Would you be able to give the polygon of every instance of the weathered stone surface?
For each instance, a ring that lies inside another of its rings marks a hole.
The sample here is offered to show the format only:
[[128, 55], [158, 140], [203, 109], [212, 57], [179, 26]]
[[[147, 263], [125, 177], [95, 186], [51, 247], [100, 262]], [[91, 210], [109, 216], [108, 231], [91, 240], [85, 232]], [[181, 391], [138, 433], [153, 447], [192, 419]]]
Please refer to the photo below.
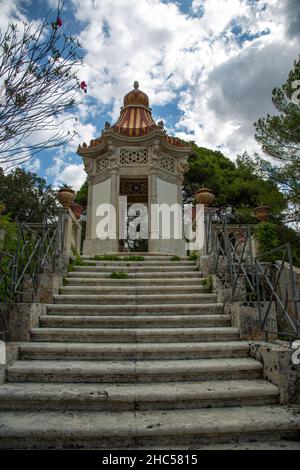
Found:
[[136, 449], [142, 446], [150, 446], [155, 449], [159, 446], [172, 450], [173, 446], [182, 444], [195, 446], [200, 444], [260, 440], [273, 440], [290, 436], [295, 438], [300, 426], [300, 418], [299, 409], [292, 409], [281, 406], [263, 406], [238, 407], [190, 410], [172, 410], [121, 412], [117, 413], [76, 411], [64, 413], [53, 411], [36, 412], [8, 411], [0, 412], [0, 430], [1, 436], [0, 447], [5, 448], [54, 448], [58, 449], [68, 448], [113, 449], [122, 447]]
[[208, 277], [208, 276], [213, 274], [213, 257], [210, 255], [204, 255], [200, 257], [200, 269], [204, 277]]
[[114, 384], [42, 383], [10, 383], [0, 388], [0, 410], [14, 409], [33, 410], [37, 409], [50, 410], [60, 410], [65, 411], [70, 410], [119, 411], [123, 410], [134, 411], [138, 406], [138, 410], [165, 409], [181, 409], [219, 407], [241, 405], [252, 405], [276, 403], [278, 398], [278, 391], [277, 387], [262, 379], [254, 380], [221, 380], [199, 382], [155, 383]]
[[[231, 320], [232, 326], [240, 329], [240, 338], [243, 340], [266, 340], [266, 334], [261, 328], [261, 322], [258, 311], [255, 305], [250, 305], [242, 303], [236, 302], [234, 303], [225, 303], [224, 308], [224, 313], [231, 316]], [[274, 333], [269, 333], [269, 339], [277, 339], [277, 324], [276, 315], [273, 308], [270, 313], [267, 325], [269, 331], [273, 331]]]
[[9, 313], [9, 324], [8, 341], [30, 341], [30, 332], [32, 328], [37, 327], [39, 323], [39, 319], [40, 315], [45, 314], [46, 310], [46, 305], [38, 303], [34, 304], [18, 303], [20, 304], [13, 304]]
[[260, 362], [251, 358], [219, 358], [217, 359], [162, 360], [114, 361], [56, 361], [29, 361], [23, 360], [17, 361], [8, 367], [7, 378], [9, 382], [67, 382], [121, 383], [154, 382], [198, 381], [228, 379], [261, 378], [262, 366]]
[[264, 377], [272, 383], [278, 386], [280, 399], [280, 403], [285, 404], [297, 402], [297, 368], [292, 362], [291, 356], [292, 358], [293, 349], [289, 348], [289, 343], [278, 341], [273, 343], [261, 342], [252, 342], [250, 346], [250, 355], [261, 362], [264, 367], [263, 371]]

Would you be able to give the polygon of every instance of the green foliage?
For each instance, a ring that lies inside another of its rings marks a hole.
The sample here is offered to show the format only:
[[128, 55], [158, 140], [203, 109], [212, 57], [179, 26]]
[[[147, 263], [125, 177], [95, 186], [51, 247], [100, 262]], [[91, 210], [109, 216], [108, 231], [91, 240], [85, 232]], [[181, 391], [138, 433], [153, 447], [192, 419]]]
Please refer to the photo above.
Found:
[[122, 259], [119, 256], [115, 255], [95, 255], [93, 258], [93, 260], [102, 261], [118, 261]]
[[172, 256], [170, 259], [170, 261], [177, 262], [175, 261], [179, 261], [182, 259], [178, 256]]
[[53, 215], [58, 208], [54, 190], [47, 184], [45, 179], [38, 176], [35, 173], [27, 172], [19, 167], [7, 174], [0, 168], [0, 200], [5, 206], [4, 214], [9, 214], [14, 221], [36, 223], [42, 222], [45, 214], [49, 216]]
[[86, 180], [85, 182], [81, 187], [80, 189], [76, 194], [74, 201], [75, 203], [79, 204], [85, 208], [87, 206], [88, 196], [88, 185]]
[[119, 271], [121, 272], [112, 272], [111, 274], [111, 278], [114, 279], [128, 279], [128, 273], [126, 272]]
[[[254, 124], [256, 133], [255, 138], [261, 145], [263, 151], [267, 156], [272, 157], [272, 162], [270, 162], [260, 159], [261, 166], [266, 176], [279, 185], [286, 194], [290, 204], [289, 210], [290, 214], [289, 220], [300, 223], [300, 102], [299, 80], [300, 78], [300, 58], [294, 64], [293, 68], [290, 72], [285, 83], [280, 87], [275, 88], [272, 93], [272, 101], [277, 113], [272, 116], [268, 114], [267, 117], [261, 118]], [[274, 165], [274, 159], [280, 162], [279, 166]]]
[[292, 252], [293, 262], [294, 266], [300, 267], [300, 233], [295, 231], [293, 228], [289, 227], [282, 223], [277, 224], [277, 232], [280, 244], [281, 245], [283, 245], [287, 243], [290, 243]]
[[213, 279], [212, 275], [211, 275], [207, 277], [203, 280], [203, 284], [202, 284], [205, 289], [210, 293], [212, 293], [213, 289]]
[[74, 266], [96, 266], [96, 263], [91, 262], [87, 262], [82, 259], [79, 255], [76, 255], [76, 257], [70, 261], [68, 267], [68, 271], [71, 272], [74, 270]]
[[123, 261], [144, 261], [144, 256], [136, 255], [137, 256], [133, 255], [131, 256], [127, 256], [120, 259]]
[[[268, 116], [260, 119], [254, 124], [256, 132], [255, 136], [257, 141], [262, 145], [262, 150], [268, 155], [276, 159], [283, 161], [300, 161], [299, 153], [300, 147], [300, 105], [293, 100], [293, 94], [295, 90], [293, 82], [300, 79], [300, 59], [294, 62], [294, 66], [289, 75], [285, 83], [280, 87], [274, 88], [272, 92], [272, 101], [277, 113], [275, 116], [266, 115]], [[297, 92], [297, 97], [299, 100], [299, 92]]]
[[190, 261], [197, 261], [198, 257], [197, 253], [191, 253], [188, 257]]
[[6, 252], [12, 253], [14, 254], [16, 250], [17, 246], [17, 240], [18, 228], [17, 224], [11, 221], [11, 218], [9, 214], [5, 214], [7, 215], [0, 215], [0, 230], [4, 230], [4, 238], [1, 244], [1, 239], [0, 241], [0, 249], [1, 249]]
[[258, 224], [255, 231], [256, 236], [259, 244], [258, 248], [258, 252], [260, 256], [260, 260], [265, 261], [269, 261], [274, 262], [278, 258], [278, 254], [274, 253], [267, 253], [272, 250], [279, 247], [278, 230], [276, 225], [270, 222], [263, 222]]
[[237, 216], [242, 216], [241, 223], [254, 221], [251, 209], [261, 205], [269, 205], [273, 213], [280, 213], [286, 206], [285, 196], [278, 189], [275, 182], [266, 180], [257, 171], [256, 163], [245, 153], [237, 158], [236, 164], [226, 157], [220, 152], [198, 147], [194, 143], [193, 148], [193, 153], [189, 159], [189, 169], [185, 176], [183, 189], [184, 203], [193, 202], [196, 190], [203, 186], [211, 188], [216, 196], [216, 200], [214, 205], [221, 207], [231, 206]]

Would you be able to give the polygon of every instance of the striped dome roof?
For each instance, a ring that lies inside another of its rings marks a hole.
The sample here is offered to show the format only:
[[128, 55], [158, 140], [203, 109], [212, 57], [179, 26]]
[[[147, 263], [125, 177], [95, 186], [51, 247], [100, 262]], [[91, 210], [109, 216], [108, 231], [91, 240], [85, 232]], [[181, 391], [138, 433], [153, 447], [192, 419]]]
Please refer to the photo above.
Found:
[[151, 110], [149, 107], [149, 99], [147, 95], [139, 89], [139, 85], [138, 82], [134, 82], [134, 90], [126, 94], [124, 98], [124, 106], [121, 110], [120, 116], [113, 128], [114, 130], [123, 135], [132, 137], [136, 137], [148, 134], [152, 129], [158, 127], [154, 121], [151, 114]]

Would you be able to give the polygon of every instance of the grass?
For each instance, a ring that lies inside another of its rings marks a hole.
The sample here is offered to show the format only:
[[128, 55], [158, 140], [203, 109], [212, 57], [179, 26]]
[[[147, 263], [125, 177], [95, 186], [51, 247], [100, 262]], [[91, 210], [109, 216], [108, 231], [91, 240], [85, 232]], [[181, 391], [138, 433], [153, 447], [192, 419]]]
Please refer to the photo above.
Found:
[[191, 253], [188, 257], [190, 261], [196, 261], [198, 259], [198, 255], [195, 253]]
[[111, 278], [114, 279], [128, 279], [128, 273], [126, 272], [112, 272], [111, 274]]
[[71, 272], [74, 270], [74, 266], [96, 266], [96, 263], [86, 262], [78, 255], [77, 255], [74, 260], [71, 260], [68, 265], [68, 271]]
[[182, 259], [178, 256], [172, 256], [170, 259], [170, 261], [175, 261], [173, 262], [179, 261]]
[[119, 256], [115, 255], [96, 255], [91, 259], [99, 261], [118, 261], [122, 259]]
[[213, 278], [211, 274], [209, 277], [208, 275], [208, 277], [204, 279], [203, 284], [203, 285], [208, 292], [211, 293], [212, 293], [213, 289]]
[[138, 256], [131, 255], [133, 256], [129, 256], [122, 258], [122, 261], [144, 261], [144, 256], [142, 256], [136, 255]]

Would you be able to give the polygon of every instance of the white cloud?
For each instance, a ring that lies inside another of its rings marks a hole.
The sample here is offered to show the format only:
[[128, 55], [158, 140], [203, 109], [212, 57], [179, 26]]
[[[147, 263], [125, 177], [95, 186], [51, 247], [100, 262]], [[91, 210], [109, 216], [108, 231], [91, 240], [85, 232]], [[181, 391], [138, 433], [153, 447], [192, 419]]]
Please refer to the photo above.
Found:
[[[221, 149], [233, 158], [244, 150], [257, 150], [254, 135], [253, 121], [273, 110], [271, 102], [271, 92], [273, 87], [282, 83], [299, 51], [300, 0], [267, 0], [263, 2], [246, 0], [194, 0], [189, 14], [182, 13], [176, 1], [166, 3], [160, 0], [141, 0], [134, 2], [127, 0], [84, 0], [71, 0], [64, 8], [72, 8], [80, 31], [80, 40], [86, 48], [85, 66], [80, 72], [80, 79], [88, 82], [88, 95], [83, 94], [78, 110], [77, 136], [65, 151], [65, 155], [59, 154], [47, 174], [54, 176], [55, 185], [65, 181], [77, 188], [85, 176], [82, 167], [72, 158], [79, 143], [86, 142], [100, 134], [100, 129], [96, 129], [95, 120], [109, 110], [113, 121], [117, 119], [124, 94], [130, 89], [134, 80], [139, 80], [141, 87], [149, 96], [151, 105], [176, 104], [182, 114], [173, 127], [177, 135], [186, 138], [190, 137], [202, 146]], [[5, 2], [8, 16], [13, 14], [14, 2]], [[234, 26], [240, 31], [240, 43], [235, 35]], [[172, 127], [172, 122], [164, 118], [167, 129]]]
[[40, 169], [40, 160], [37, 158], [35, 158], [28, 161], [23, 165], [25, 170], [31, 172], [38, 173]]
[[[141, 0], [133, 5], [129, 0], [86, 0], [84, 9], [80, 0], [72, 0], [76, 18], [83, 26], [80, 36], [81, 42], [88, 46], [83, 77], [89, 84], [89, 94], [101, 107], [111, 105], [112, 120], [117, 118], [122, 99], [135, 79], [139, 79], [142, 88], [149, 96], [151, 105], [178, 103], [182, 115], [175, 128], [179, 136], [187, 137], [187, 133], [194, 133], [194, 138], [198, 144], [214, 148], [221, 148], [233, 157], [245, 149], [257, 149], [253, 136], [253, 121], [272, 110], [270, 98], [273, 86], [284, 80], [295, 57], [297, 47], [295, 38], [286, 41], [291, 25], [286, 24], [291, 15], [295, 18], [296, 0], [290, 0], [283, 6], [281, 0], [269, 0], [263, 3], [244, 0], [194, 0], [192, 4], [192, 14], [184, 14], [174, 2], [164, 3], [158, 0]], [[233, 26], [238, 26], [245, 35], [242, 44], [238, 42], [232, 30]], [[295, 35], [295, 26], [292, 31]]]
[[83, 164], [75, 164], [68, 158], [64, 154], [62, 150], [61, 150], [60, 154], [53, 158], [53, 165], [49, 167], [46, 171], [46, 175], [51, 177], [53, 181], [53, 186], [56, 187], [66, 184], [72, 187], [76, 190], [79, 190], [81, 186], [86, 180], [86, 175]]

